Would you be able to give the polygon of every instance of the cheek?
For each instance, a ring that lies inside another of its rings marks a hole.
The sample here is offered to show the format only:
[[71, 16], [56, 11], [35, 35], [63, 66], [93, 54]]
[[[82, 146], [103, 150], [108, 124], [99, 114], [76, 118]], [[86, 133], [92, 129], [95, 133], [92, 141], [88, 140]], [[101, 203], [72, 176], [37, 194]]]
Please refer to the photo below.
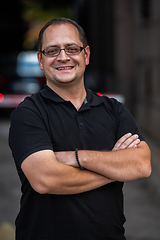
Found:
[[48, 58], [47, 61], [42, 61], [40, 68], [41, 66], [41, 70], [49, 69], [53, 63], [53, 61], [52, 60]]

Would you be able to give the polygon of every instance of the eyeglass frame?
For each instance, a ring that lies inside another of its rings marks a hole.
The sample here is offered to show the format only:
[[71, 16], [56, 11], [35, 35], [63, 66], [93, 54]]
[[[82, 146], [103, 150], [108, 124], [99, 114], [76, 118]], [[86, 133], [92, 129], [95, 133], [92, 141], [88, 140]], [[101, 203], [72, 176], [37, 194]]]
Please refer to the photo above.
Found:
[[50, 47], [48, 47], [42, 51], [38, 51], [43, 54], [47, 57], [55, 57], [59, 56], [62, 50], [64, 50], [64, 52], [67, 53], [65, 54], [70, 56], [71, 55], [76, 55], [82, 52], [82, 50], [85, 50], [85, 47], [78, 46], [76, 46], [80, 48], [80, 51], [78, 53], [74, 53], [68, 54], [65, 49], [67, 48], [60, 49], [62, 48], [56, 48], [59, 49], [59, 53], [58, 54], [53, 56], [47, 55], [45, 53], [46, 49], [48, 48]]

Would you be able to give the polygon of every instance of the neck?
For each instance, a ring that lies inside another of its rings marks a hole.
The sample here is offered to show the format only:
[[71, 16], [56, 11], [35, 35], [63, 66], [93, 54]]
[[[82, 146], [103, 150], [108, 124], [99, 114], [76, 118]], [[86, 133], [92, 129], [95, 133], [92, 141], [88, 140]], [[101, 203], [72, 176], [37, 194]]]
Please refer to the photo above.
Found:
[[79, 84], [81, 85], [76, 86], [72, 86], [72, 87], [66, 85], [68, 84], [62, 84], [64, 85], [60, 88], [54, 85], [55, 86], [53, 86], [48, 83], [47, 82], [48, 87], [49, 87], [55, 92], [62, 98], [67, 101], [69, 101], [74, 105], [77, 110], [81, 107], [86, 97], [86, 91], [84, 85], [84, 83]]

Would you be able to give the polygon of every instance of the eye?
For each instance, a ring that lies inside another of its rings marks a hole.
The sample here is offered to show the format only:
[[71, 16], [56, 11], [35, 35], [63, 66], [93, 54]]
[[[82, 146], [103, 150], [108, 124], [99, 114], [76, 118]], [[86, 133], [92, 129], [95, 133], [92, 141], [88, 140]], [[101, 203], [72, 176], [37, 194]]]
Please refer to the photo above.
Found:
[[59, 53], [59, 49], [57, 48], [50, 48], [46, 49], [46, 54], [49, 55], [54, 55]]
[[76, 53], [80, 51], [80, 48], [77, 46], [68, 46], [70, 47], [66, 47], [66, 51], [69, 53]]

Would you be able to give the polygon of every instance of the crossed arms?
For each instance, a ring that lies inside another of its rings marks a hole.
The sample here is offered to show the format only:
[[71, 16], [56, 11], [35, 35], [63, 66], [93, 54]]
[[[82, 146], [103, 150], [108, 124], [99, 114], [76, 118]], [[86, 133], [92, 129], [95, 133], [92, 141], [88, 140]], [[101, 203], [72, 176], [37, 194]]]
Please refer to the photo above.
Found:
[[132, 135], [129, 133], [119, 139], [112, 150], [107, 152], [82, 150], [78, 151], [79, 159], [82, 166], [87, 170], [80, 170], [77, 164], [74, 151], [62, 152], [54, 152], [51, 150], [45, 150], [34, 153], [27, 157], [22, 163], [21, 168], [28, 179], [34, 190], [42, 194], [48, 193], [51, 194], [75, 194], [92, 190], [115, 181], [131, 181], [140, 178], [148, 177], [151, 173], [151, 168], [150, 151], [148, 145], [144, 141], [140, 141], [137, 135]]

